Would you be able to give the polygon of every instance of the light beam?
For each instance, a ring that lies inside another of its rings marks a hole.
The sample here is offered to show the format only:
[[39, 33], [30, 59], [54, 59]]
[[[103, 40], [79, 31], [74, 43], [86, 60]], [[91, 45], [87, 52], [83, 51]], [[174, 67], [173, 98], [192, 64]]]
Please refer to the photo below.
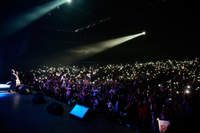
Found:
[[66, 52], [67, 56], [66, 56], [61, 60], [66, 60], [66, 62], [70, 63], [74, 63], [78, 61], [86, 58], [99, 53], [114, 47], [124, 43], [135, 38], [146, 35], [146, 32], [141, 32], [143, 33], [140, 33], [123, 37], [118, 38], [104, 41], [96, 43], [97, 44], [89, 44], [85, 46], [74, 48]]
[[71, 0], [55, 0], [50, 2], [49, 2], [45, 4], [38, 6], [29, 10], [24, 13], [23, 13], [11, 18], [5, 22], [1, 25], [0, 26], [0, 39], [3, 38], [4, 38], [17, 32], [21, 30], [30, 24], [43, 16], [52, 10], [56, 8], [56, 7], [61, 5], [67, 2], [70, 3]]

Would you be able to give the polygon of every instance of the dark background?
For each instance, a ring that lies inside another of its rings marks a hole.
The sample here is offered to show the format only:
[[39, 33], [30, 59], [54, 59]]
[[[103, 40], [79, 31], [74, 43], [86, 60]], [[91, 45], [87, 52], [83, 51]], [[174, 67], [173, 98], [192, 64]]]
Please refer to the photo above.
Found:
[[[57, 63], [68, 63], [64, 61], [60, 62], [56, 60], [57, 56], [62, 56], [67, 49], [78, 46], [109, 39], [138, 33], [143, 31], [147, 31], [147, 35], [127, 42], [123, 44], [81, 61], [80, 62], [94, 63], [98, 62], [103, 63], [112, 63], [142, 61], [154, 60], [170, 58], [184, 59], [187, 58], [198, 57], [199, 53], [198, 44], [198, 37], [199, 33], [198, 29], [197, 20], [199, 16], [197, 13], [197, 4], [185, 1], [155, 0], [128, 0], [124, 1], [114, 0], [72, 0], [71, 5], [65, 4], [60, 6], [47, 14], [27, 27], [16, 33], [0, 40], [0, 81], [6, 80], [9, 68], [24, 69], [27, 67], [40, 64]], [[26, 11], [38, 5], [51, 1], [52, 0], [7, 0], [0, 4], [0, 24], [7, 21], [10, 18]], [[92, 28], [82, 30], [78, 32], [74, 32], [75, 30], [86, 26], [90, 24], [97, 23], [101, 20], [109, 17], [109, 20], [99, 24]], [[48, 58], [51, 54], [55, 58]]]

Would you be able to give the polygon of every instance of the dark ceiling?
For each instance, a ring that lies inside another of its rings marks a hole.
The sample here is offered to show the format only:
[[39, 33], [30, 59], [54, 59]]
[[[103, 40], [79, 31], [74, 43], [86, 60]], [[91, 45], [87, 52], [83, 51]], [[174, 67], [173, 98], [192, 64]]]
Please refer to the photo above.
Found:
[[[1, 45], [0, 54], [0, 64], [7, 64], [4, 66], [8, 66], [12, 64], [26, 64], [26, 62], [33, 63], [32, 59], [39, 63], [39, 58], [48, 59], [48, 55], [56, 53], [60, 53], [64, 50], [79, 45], [83, 45], [91, 42], [95, 42], [121, 36], [138, 33], [145, 30], [148, 34], [143, 38], [136, 39], [127, 43], [128, 45], [119, 46], [110, 50], [104, 52], [88, 59], [94, 61], [106, 61], [108, 62], [112, 60], [118, 61], [129, 61], [140, 56], [145, 57], [176, 55], [180, 56], [191, 55], [198, 55], [198, 47], [196, 41], [198, 37], [197, 20], [199, 16], [195, 7], [195, 3], [187, 3], [186, 1], [158, 0], [127, 0], [123, 1], [117, 0], [72, 0], [72, 4], [64, 4], [58, 7], [30, 25], [13, 35], [0, 40]], [[0, 24], [15, 16], [39, 5], [52, 1], [53, 0], [7, 0], [0, 4]], [[78, 29], [78, 33], [74, 31]]]

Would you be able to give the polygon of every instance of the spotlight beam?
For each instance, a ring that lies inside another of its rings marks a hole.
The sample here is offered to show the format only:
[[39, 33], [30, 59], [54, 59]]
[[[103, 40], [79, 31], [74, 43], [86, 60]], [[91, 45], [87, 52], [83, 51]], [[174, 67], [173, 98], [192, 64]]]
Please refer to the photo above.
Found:
[[55, 0], [44, 4], [31, 9], [24, 13], [20, 14], [17, 16], [11, 18], [3, 23], [0, 27], [0, 39], [11, 35], [19, 31], [27, 26], [33, 22], [40, 18], [46, 14], [50, 11], [63, 4], [68, 2], [70, 1], [62, 0]]
[[87, 55], [90, 54], [94, 54], [99, 53], [108, 49], [116, 46], [123, 43], [135, 38], [139, 37], [140, 36], [144, 35], [144, 33], [140, 33], [138, 34], [132, 35], [118, 38], [110, 40], [104, 41], [94, 44], [90, 44], [86, 46], [78, 48], [75, 49], [70, 51], [70, 52], [79, 54], [83, 54]]
[[109, 49], [124, 43], [135, 38], [139, 38], [138, 37], [146, 35], [146, 32], [141, 32], [143, 33], [140, 33], [123, 37], [118, 38], [105, 41], [99, 42], [95, 44], [89, 44], [85, 46], [74, 48], [66, 52], [67, 56], [66, 56], [60, 60], [63, 60], [69, 63], [74, 63], [81, 60], [89, 57], [102, 52]]

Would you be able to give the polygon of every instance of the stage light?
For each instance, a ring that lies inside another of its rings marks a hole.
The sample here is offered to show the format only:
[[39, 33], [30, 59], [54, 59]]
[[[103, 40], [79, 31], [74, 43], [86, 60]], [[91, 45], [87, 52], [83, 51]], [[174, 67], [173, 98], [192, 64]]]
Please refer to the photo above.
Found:
[[0, 89], [6, 89], [10, 88], [10, 85], [4, 84], [0, 84]]
[[147, 35], [146, 34], [145, 30], [144, 32], [142, 32], [143, 35]]
[[4, 91], [0, 91], [0, 98], [3, 98], [9, 96], [11, 95], [9, 93]]
[[140, 33], [123, 37], [121, 37], [109, 40], [98, 42], [93, 44], [89, 44], [81, 47], [77, 47], [66, 51], [67, 55], [62, 57], [61, 60], [64, 60], [70, 63], [74, 63], [78, 61], [89, 57], [102, 52], [109, 49], [117, 46], [122, 44], [135, 38], [137, 38], [141, 36], [145, 35], [144, 32], [142, 32]]
[[69, 0], [54, 0], [49, 2], [48, 2], [42, 5], [37, 6], [22, 13], [10, 18], [4, 22], [0, 25], [0, 39], [11, 35], [21, 30], [29, 25], [43, 16], [53, 10], [57, 7], [61, 6], [61, 5], [66, 3], [70, 3], [73, 1]]
[[7, 95], [8, 94], [0, 93], [0, 98], [6, 97]]
[[70, 4], [71, 2], [72, 4], [72, 0], [66, 0], [66, 2]]

